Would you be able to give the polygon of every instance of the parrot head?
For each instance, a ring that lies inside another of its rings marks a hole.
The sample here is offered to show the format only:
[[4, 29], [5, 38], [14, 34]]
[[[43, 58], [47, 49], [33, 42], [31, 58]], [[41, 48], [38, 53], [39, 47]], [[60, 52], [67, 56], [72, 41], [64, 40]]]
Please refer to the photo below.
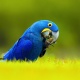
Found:
[[39, 21], [38, 21], [32, 24], [28, 29], [28, 31], [26, 29], [25, 33], [21, 36], [24, 37], [26, 37], [27, 33], [27, 32], [31, 31], [29, 32], [33, 33], [39, 38], [43, 40], [46, 40], [44, 41], [46, 45], [50, 45], [56, 42], [59, 36], [59, 30], [57, 25], [53, 22], [49, 20], [41, 20]]
[[41, 20], [36, 22], [32, 25], [32, 29], [33, 27], [32, 31], [33, 29], [37, 34], [39, 33], [40, 35], [40, 32], [43, 38], [44, 39], [46, 40], [44, 41], [50, 45], [56, 42], [59, 36], [59, 31], [58, 27], [54, 22], [47, 20]]

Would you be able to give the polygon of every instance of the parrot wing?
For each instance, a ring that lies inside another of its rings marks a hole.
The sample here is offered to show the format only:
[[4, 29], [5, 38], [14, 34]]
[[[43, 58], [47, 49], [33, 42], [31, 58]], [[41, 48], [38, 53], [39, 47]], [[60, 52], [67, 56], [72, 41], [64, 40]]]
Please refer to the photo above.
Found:
[[21, 38], [18, 40], [17, 47], [19, 50], [20, 52], [20, 49], [23, 53], [28, 52], [28, 54], [31, 50], [33, 45], [31, 41], [27, 39], [23, 39]]
[[28, 58], [33, 46], [32, 42], [30, 40], [22, 38], [20, 38], [12, 48], [5, 54], [4, 59], [11, 60], [15, 59], [14, 58], [18, 60], [18, 59], [23, 60], [25, 60], [25, 57], [27, 59]]
[[18, 40], [17, 46], [15, 50], [13, 50], [17, 53], [20, 53], [15, 55], [19, 57], [18, 58], [24, 59], [27, 58], [28, 58], [33, 46], [32, 42], [30, 40], [21, 38], [21, 39]]

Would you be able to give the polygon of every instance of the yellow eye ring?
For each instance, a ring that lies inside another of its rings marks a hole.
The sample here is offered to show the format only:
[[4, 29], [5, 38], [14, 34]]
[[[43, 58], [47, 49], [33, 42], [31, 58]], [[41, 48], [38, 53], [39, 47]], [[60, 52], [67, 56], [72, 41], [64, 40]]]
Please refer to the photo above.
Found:
[[48, 23], [48, 26], [51, 27], [52, 27], [52, 23]]

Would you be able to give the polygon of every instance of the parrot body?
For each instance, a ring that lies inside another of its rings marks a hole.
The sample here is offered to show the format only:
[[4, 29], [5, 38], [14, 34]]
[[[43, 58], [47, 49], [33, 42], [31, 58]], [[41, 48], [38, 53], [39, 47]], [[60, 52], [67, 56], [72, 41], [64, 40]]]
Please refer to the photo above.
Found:
[[[20, 60], [26, 60], [24, 59], [34, 61], [35, 60], [39, 57], [37, 56], [40, 56], [41, 52], [42, 52], [43, 48], [45, 45], [43, 41], [43, 39], [41, 35], [42, 30], [46, 28], [49, 28], [55, 32], [59, 31], [58, 30], [58, 29], [57, 25], [52, 22], [48, 20], [41, 20], [36, 22], [32, 25], [30, 25], [32, 26], [28, 28], [24, 33], [17, 41], [9, 51], [7, 52], [6, 53], [3, 57], [4, 60], [15, 60], [13, 59]], [[49, 21], [50, 22], [53, 24], [53, 28], [48, 26]]]

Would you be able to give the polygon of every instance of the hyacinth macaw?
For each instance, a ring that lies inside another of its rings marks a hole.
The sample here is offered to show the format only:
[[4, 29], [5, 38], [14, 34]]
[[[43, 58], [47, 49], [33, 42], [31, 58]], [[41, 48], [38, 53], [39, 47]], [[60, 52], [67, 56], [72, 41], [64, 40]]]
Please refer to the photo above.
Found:
[[53, 43], [55, 43], [59, 35], [59, 32], [58, 27], [54, 22], [47, 20], [41, 20], [39, 21], [38, 21], [32, 24], [24, 33], [17, 41], [9, 51], [4, 54], [3, 59], [4, 60], [15, 60], [13, 59], [20, 60], [29, 60], [33, 61], [37, 59], [38, 57], [42, 57], [45, 53], [46, 52], [46, 48]]

